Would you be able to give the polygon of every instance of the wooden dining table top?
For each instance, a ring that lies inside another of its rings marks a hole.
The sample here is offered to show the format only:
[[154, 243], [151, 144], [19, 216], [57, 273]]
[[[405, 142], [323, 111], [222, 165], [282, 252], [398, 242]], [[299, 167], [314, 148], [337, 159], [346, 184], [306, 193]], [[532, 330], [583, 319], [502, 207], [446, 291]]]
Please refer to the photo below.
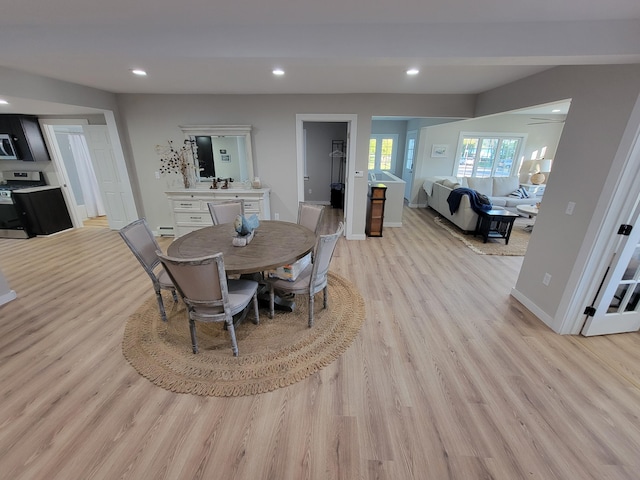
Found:
[[229, 223], [206, 227], [196, 230], [174, 240], [167, 250], [169, 256], [180, 258], [196, 258], [222, 252], [225, 266], [225, 271], [229, 274], [243, 274], [261, 272], [284, 265], [290, 264], [303, 257], [314, 248], [316, 240], [316, 234], [307, 228], [292, 222], [261, 220], [259, 226], [255, 231], [251, 242], [245, 246], [233, 246], [232, 241], [236, 234], [233, 223]]

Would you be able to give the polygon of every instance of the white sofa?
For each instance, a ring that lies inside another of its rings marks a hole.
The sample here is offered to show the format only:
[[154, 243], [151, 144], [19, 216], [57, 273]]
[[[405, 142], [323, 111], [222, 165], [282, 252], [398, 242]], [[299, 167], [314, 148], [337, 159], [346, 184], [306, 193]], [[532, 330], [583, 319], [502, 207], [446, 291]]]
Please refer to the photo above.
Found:
[[454, 214], [450, 214], [449, 205], [447, 199], [452, 190], [459, 187], [473, 189], [490, 198], [494, 208], [502, 208], [517, 214], [517, 205], [534, 205], [540, 201], [540, 197], [519, 198], [510, 195], [520, 188], [518, 177], [488, 177], [484, 178], [468, 177], [461, 178], [451, 177], [434, 177], [426, 179], [423, 184], [423, 188], [427, 195], [427, 205], [439, 213], [441, 217], [445, 218], [453, 223], [466, 232], [472, 232], [476, 229], [477, 217], [476, 212], [472, 210], [468, 195], [463, 195], [458, 209]]

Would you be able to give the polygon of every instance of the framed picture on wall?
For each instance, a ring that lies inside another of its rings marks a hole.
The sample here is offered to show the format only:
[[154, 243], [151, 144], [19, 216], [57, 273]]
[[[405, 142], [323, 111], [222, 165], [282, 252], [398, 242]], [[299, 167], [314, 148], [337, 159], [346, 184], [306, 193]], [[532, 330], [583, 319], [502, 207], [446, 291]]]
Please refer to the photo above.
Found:
[[433, 144], [432, 147], [431, 157], [447, 157], [449, 149], [449, 145], [441, 144]]

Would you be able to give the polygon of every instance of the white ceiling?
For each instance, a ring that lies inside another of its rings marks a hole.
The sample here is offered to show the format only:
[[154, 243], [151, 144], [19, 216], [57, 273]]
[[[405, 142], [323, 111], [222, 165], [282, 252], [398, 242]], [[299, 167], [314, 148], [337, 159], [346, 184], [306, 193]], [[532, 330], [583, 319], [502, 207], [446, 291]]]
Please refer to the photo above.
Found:
[[[50, 0], [39, 2], [25, 1], [5, 2], [0, 17], [0, 66], [7, 67], [118, 93], [220, 93], [224, 94], [331, 93], [404, 93], [409, 94], [478, 93], [558, 65], [624, 63], [640, 63], [640, 0], [562, 0], [514, 0], [380, 0], [375, 2], [364, 0], [236, 0], [228, 2], [205, 0]], [[129, 70], [136, 67], [146, 69], [148, 77], [134, 77]], [[410, 78], [404, 73], [408, 67], [420, 68], [420, 74]], [[271, 72], [276, 65], [287, 71], [283, 77], [274, 77]]]

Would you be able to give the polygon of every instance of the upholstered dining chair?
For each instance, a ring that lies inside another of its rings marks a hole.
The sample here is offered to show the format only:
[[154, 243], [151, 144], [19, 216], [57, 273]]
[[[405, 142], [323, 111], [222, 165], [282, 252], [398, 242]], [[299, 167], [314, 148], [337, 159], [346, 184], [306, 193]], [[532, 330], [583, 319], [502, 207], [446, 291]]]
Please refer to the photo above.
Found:
[[221, 202], [208, 202], [208, 206], [214, 225], [230, 223], [233, 223], [238, 215], [244, 215], [244, 199], [239, 199], [237, 200], [233, 200]]
[[233, 320], [233, 316], [243, 311], [253, 300], [254, 316], [254, 323], [259, 324], [258, 300], [257, 296], [258, 282], [244, 279], [228, 280], [225, 274], [223, 254], [219, 253], [198, 258], [182, 259], [167, 256], [158, 251], [157, 255], [174, 283], [187, 308], [193, 353], [198, 354], [198, 348], [195, 321], [206, 322], [224, 322], [231, 337], [232, 349], [234, 356], [238, 356], [238, 349]]
[[302, 202], [299, 203], [297, 223], [310, 229], [317, 235], [322, 221], [325, 206], [321, 205]]
[[316, 293], [323, 291], [323, 308], [327, 308], [328, 302], [327, 294], [328, 274], [330, 263], [338, 240], [343, 233], [344, 225], [340, 221], [337, 231], [333, 234], [318, 236], [316, 242], [312, 258], [312, 263], [302, 271], [295, 281], [291, 281], [273, 278], [268, 279], [269, 289], [269, 314], [272, 319], [274, 315], [275, 291], [286, 293], [301, 294], [307, 293], [309, 296], [309, 309], [308, 326], [312, 328], [314, 321], [314, 297]]
[[167, 321], [165, 309], [161, 292], [163, 289], [171, 291], [175, 302], [179, 301], [178, 300], [175, 287], [167, 273], [161, 265], [156, 253], [160, 248], [156, 240], [145, 219], [143, 218], [134, 221], [120, 230], [119, 234], [138, 260], [151, 279], [156, 296], [161, 317], [163, 321]]

